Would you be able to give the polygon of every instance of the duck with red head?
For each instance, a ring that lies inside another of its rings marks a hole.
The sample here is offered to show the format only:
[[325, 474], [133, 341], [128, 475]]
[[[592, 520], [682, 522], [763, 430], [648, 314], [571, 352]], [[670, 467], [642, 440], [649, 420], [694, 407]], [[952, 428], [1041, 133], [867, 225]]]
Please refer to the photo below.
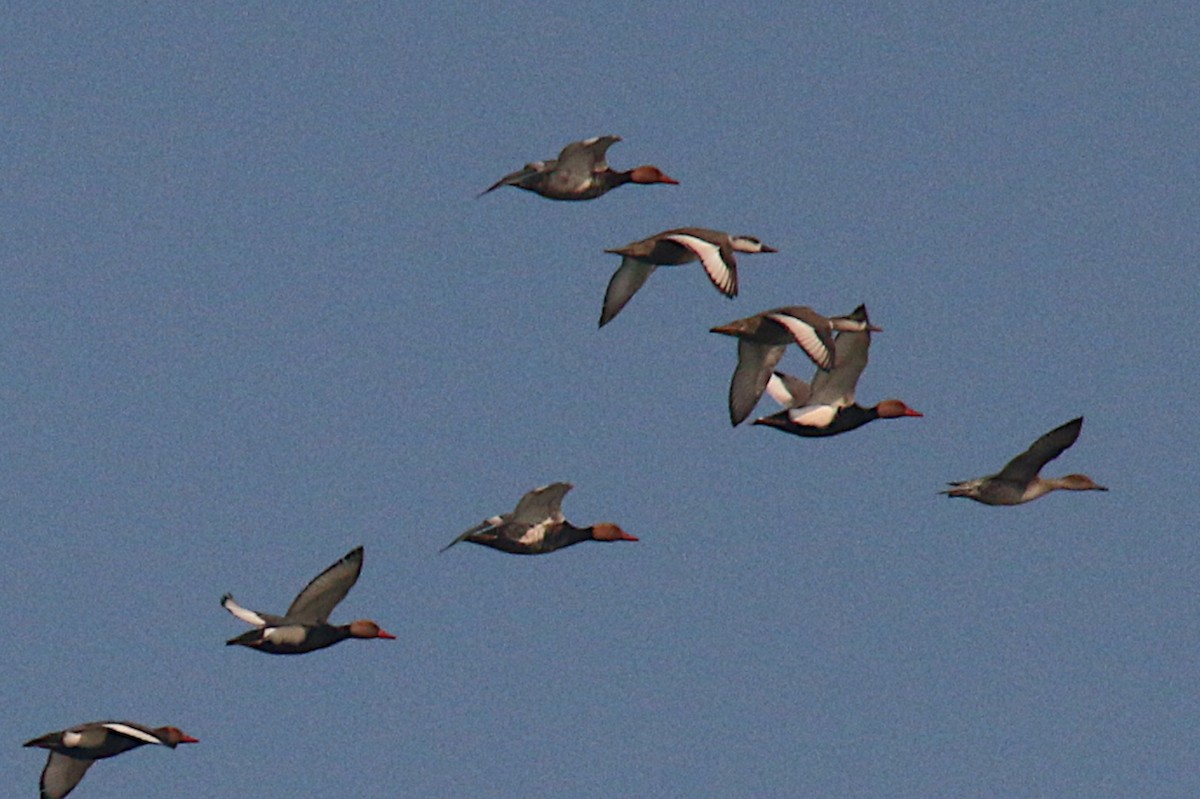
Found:
[[463, 540], [513, 554], [530, 555], [543, 554], [584, 541], [639, 541], [616, 524], [601, 522], [585, 528], [576, 527], [565, 520], [561, 510], [562, 499], [571, 488], [572, 484], [559, 482], [538, 488], [525, 494], [511, 513], [491, 517], [464, 532], [445, 547], [442, 552]]
[[786, 410], [756, 420], [754, 424], [768, 426], [801, 437], [826, 437], [847, 432], [876, 420], [924, 416], [898, 399], [887, 399], [872, 407], [863, 407], [854, 400], [857, 383], [867, 364], [872, 330], [878, 330], [870, 324], [864, 305], [859, 307], [845, 319], [856, 320], [862, 324], [861, 330], [846, 329], [838, 333], [835, 340], [835, 363], [829, 371], [818, 369], [810, 385], [799, 379], [781, 372], [773, 372], [765, 388]]
[[229, 593], [222, 598], [222, 606], [236, 617], [255, 626], [252, 630], [227, 641], [227, 645], [242, 645], [267, 654], [301, 654], [328, 647], [348, 639], [395, 639], [394, 635], [383, 630], [372, 620], [358, 620], [346, 625], [330, 625], [327, 617], [358, 580], [363, 562], [363, 549], [360, 545], [315, 578], [297, 595], [285, 615], [279, 616], [249, 610], [240, 606]]
[[869, 409], [856, 404], [838, 409], [828, 416], [819, 417], [831, 419], [827, 424], [805, 424], [794, 422], [787, 411], [781, 412], [755, 420], [753, 424], [774, 427], [788, 433], [804, 437], [826, 437], [850, 431], [877, 419], [890, 419], [906, 417], [923, 417], [923, 414], [911, 408], [899, 399], [888, 399]]
[[148, 744], [165, 746], [172, 749], [182, 743], [198, 743], [198, 739], [189, 736], [176, 727], [170, 726], [154, 728], [128, 721], [105, 721], [87, 723], [44, 735], [26, 742], [23, 746], [47, 749], [51, 751], [40, 778], [40, 799], [61, 799], [71, 792], [96, 760], [112, 757], [138, 747]]
[[480, 194], [486, 194], [502, 186], [512, 186], [538, 194], [549, 199], [572, 201], [594, 199], [625, 183], [645, 184], [663, 183], [676, 185], [678, 181], [668, 176], [657, 167], [646, 164], [624, 172], [614, 171], [606, 162], [606, 151], [621, 138], [617, 136], [602, 136], [571, 143], [563, 148], [557, 159], [529, 163], [522, 169], [506, 175]]
[[672, 185], [678, 185], [680, 182], [668, 176], [658, 167], [651, 165], [642, 165], [623, 173], [614, 173], [617, 175], [627, 177], [627, 180], [620, 180], [614, 183], [613, 187], [628, 182], [645, 185], [658, 183]]
[[741, 423], [752, 411], [766, 388], [775, 367], [784, 355], [788, 344], [796, 343], [820, 370], [831, 370], [836, 362], [835, 333], [841, 331], [882, 331], [867, 320], [865, 306], [860, 306], [847, 316], [827, 317], [806, 306], [789, 306], [769, 310], [710, 329], [711, 332], [738, 338], [738, 362], [730, 382], [729, 397], [730, 422], [735, 426]]

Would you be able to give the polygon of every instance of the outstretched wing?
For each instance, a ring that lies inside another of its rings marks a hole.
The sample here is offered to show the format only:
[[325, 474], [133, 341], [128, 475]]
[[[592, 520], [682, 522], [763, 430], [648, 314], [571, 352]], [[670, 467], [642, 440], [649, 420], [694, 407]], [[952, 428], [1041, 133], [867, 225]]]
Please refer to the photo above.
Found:
[[831, 332], [829, 320], [806, 307], [794, 307], [764, 314], [765, 318], [771, 320], [785, 329], [799, 347], [808, 355], [815, 365], [822, 369], [831, 369], [835, 362], [835, 341]]
[[40, 777], [40, 799], [62, 799], [79, 783], [94, 760], [74, 758], [57, 752], [51, 752]]
[[713, 285], [723, 294], [728, 297], [735, 297], [738, 292], [737, 269], [736, 259], [727, 238], [719, 245], [705, 239], [685, 233], [674, 233], [661, 237], [688, 249], [698, 257]]
[[801, 407], [807, 404], [810, 393], [809, 385], [795, 376], [786, 373], [775, 371], [771, 376], [767, 384], [766, 390], [774, 400], [787, 409]]
[[237, 618], [256, 627], [261, 627], [272, 624], [277, 624], [283, 622], [283, 617], [247, 609], [239, 605], [230, 594], [225, 594], [221, 600], [221, 606]]
[[1078, 417], [1050, 431], [1039, 438], [1024, 452], [1012, 459], [996, 476], [1000, 479], [1027, 483], [1037, 476], [1044, 465], [1057, 457], [1075, 442], [1081, 431], [1083, 417]]
[[509, 185], [520, 186], [529, 178], [553, 168], [554, 162], [543, 162], [539, 161], [527, 164], [521, 169], [506, 175], [476, 196], [480, 197], [502, 186]]
[[511, 524], [525, 526], [540, 524], [548, 522], [556, 524], [565, 520], [560, 506], [564, 497], [574, 485], [564, 482], [557, 482], [528, 491], [518, 503], [508, 520]]
[[812, 381], [809, 404], [845, 407], [854, 404], [857, 382], [867, 365], [871, 334], [868, 330], [837, 333], [836, 340], [836, 355], [834, 367], [829, 372], [818, 369]]
[[612, 145], [620, 140], [620, 136], [602, 136], [568, 144], [561, 151], [557, 160], [557, 167], [559, 171], [586, 178], [593, 174], [607, 171], [609, 167], [606, 160], [606, 152]]
[[602, 327], [614, 318], [640, 288], [657, 266], [629, 256], [624, 256], [621, 265], [614, 273], [607, 287], [599, 323]]
[[358, 579], [363, 564], [363, 546], [354, 549], [311, 581], [297, 596], [288, 609], [285, 617], [288, 622], [297, 623], [324, 623], [336, 605], [342, 601]]
[[729, 394], [729, 409], [731, 423], [735, 426], [739, 424], [751, 413], [767, 386], [774, 369], [786, 351], [786, 346], [762, 344], [743, 338], [738, 338], [738, 362], [731, 380]]
[[505, 523], [507, 516], [493, 516], [463, 532], [438, 552], [443, 552], [474, 535], [491, 530]]

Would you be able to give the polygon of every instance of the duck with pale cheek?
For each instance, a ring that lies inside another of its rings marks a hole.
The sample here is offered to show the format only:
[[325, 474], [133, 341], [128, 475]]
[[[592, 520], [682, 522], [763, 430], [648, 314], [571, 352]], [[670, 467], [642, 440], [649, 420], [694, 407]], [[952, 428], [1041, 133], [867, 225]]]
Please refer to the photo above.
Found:
[[360, 545], [315, 578], [298, 594], [283, 617], [249, 610], [237, 604], [232, 595], [226, 594], [221, 601], [222, 606], [237, 618], [254, 625], [254, 629], [227, 641], [227, 645], [240, 645], [271, 654], [301, 654], [328, 647], [350, 638], [359, 639], [395, 639], [394, 635], [383, 631], [374, 621], [358, 620], [346, 625], [332, 625], [328, 623], [329, 614], [345, 597], [360, 576], [364, 552]]
[[860, 329], [843, 330], [836, 335], [836, 361], [830, 370], [818, 369], [810, 385], [793, 376], [777, 372], [768, 379], [767, 390], [786, 410], [758, 419], [753, 424], [768, 426], [800, 437], [825, 437], [844, 433], [879, 419], [890, 419], [923, 416], [898, 399], [885, 400], [872, 407], [863, 407], [855, 401], [856, 384], [867, 364], [872, 329], [865, 307], [861, 305], [845, 319], [855, 320], [861, 324]]
[[50, 753], [40, 779], [40, 799], [61, 799], [71, 792], [96, 760], [112, 757], [147, 744], [166, 746], [173, 749], [180, 743], [198, 743], [196, 739], [171, 726], [154, 728], [128, 721], [104, 721], [87, 723], [44, 735], [26, 742], [23, 746], [49, 749]]
[[529, 163], [523, 168], [503, 177], [479, 195], [483, 195], [503, 186], [512, 186], [538, 194], [549, 199], [571, 201], [595, 199], [613, 189], [628, 183], [643, 184], [678, 184], [677, 180], [669, 177], [656, 166], [645, 165], [623, 172], [614, 171], [606, 161], [606, 153], [611, 145], [621, 140], [619, 136], [604, 136], [591, 138], [566, 145], [556, 159]]
[[1090, 491], [1108, 491], [1106, 487], [1097, 484], [1086, 474], [1072, 474], [1055, 478], [1041, 478], [1039, 473], [1046, 463], [1056, 458], [1076, 441], [1081, 431], [1084, 418], [1078, 417], [1041, 436], [1024, 452], [1012, 459], [1001, 471], [996, 474], [971, 480], [950, 483], [951, 489], [939, 493], [954, 497], [965, 497], [987, 505], [1017, 505], [1031, 501], [1055, 490]]
[[702, 228], [690, 227], [664, 231], [645, 239], [604, 251], [622, 256], [622, 263], [611, 278], [607, 288], [599, 324], [602, 327], [614, 318], [641, 287], [658, 266], [673, 266], [691, 263], [699, 260], [714, 287], [725, 296], [732, 298], [738, 294], [737, 260], [734, 252], [751, 253], [773, 253], [778, 251], [754, 237], [745, 235], [732, 236], [725, 232]]
[[466, 541], [513, 554], [532, 555], [546, 553], [585, 541], [639, 541], [614, 524], [604, 522], [583, 528], [576, 527], [565, 520], [561, 510], [561, 501], [573, 484], [558, 482], [532, 490], [524, 495], [511, 513], [494, 516], [467, 530], [442, 549], [443, 552], [459, 542]]

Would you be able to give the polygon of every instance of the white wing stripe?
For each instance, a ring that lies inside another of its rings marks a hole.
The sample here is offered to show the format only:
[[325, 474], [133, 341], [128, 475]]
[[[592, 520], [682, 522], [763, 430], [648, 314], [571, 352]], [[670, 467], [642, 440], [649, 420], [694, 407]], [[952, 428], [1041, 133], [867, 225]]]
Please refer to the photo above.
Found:
[[797, 344], [806, 352], [816, 365], [824, 369], [829, 369], [832, 365], [832, 359], [829, 351], [816, 332], [814, 328], [801, 320], [785, 314], [768, 314], [767, 317], [785, 327], [793, 337]]
[[152, 744], [164, 745], [160, 739], [144, 731], [119, 723], [114, 722], [101, 725], [114, 732]]
[[549, 520], [548, 522], [530, 526], [526, 532], [518, 539], [519, 543], [532, 546], [540, 544], [544, 539], [549, 526]]
[[712, 283], [724, 294], [730, 295], [734, 286], [734, 275], [730, 267], [722, 258], [720, 247], [706, 240], [686, 234], [671, 234], [665, 238], [689, 249], [697, 255]]
[[232, 596], [227, 596], [222, 603], [224, 608], [237, 618], [249, 624], [259, 627], [265, 626], [268, 623], [260, 615], [237, 604]]

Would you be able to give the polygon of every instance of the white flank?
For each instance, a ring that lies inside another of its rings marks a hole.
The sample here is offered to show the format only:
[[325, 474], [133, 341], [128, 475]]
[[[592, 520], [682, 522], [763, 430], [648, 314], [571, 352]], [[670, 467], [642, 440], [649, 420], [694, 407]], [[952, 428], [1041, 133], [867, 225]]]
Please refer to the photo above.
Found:
[[532, 546], [541, 543], [545, 536], [548, 527], [548, 523], [542, 523], [531, 526], [527, 531], [518, 541], [519, 543]]
[[133, 727], [123, 724], [114, 722], [101, 725], [112, 731], [147, 743], [163, 745], [162, 741], [153, 735]]
[[62, 742], [65, 746], [72, 747], [78, 746], [82, 737], [82, 733], [71, 731], [65, 731], [62, 736]]
[[831, 405], [810, 405], [788, 411], [788, 419], [795, 424], [809, 427], [820, 428], [825, 427], [832, 423], [836, 416], [838, 408]]
[[830, 352], [818, 336], [814, 328], [801, 320], [786, 314], [768, 314], [767, 317], [785, 327], [793, 337], [797, 344], [806, 352], [816, 365], [823, 369], [830, 369], [833, 364]]
[[306, 630], [303, 626], [297, 625], [285, 625], [287, 626], [271, 627], [265, 628], [263, 632], [263, 639], [278, 644], [302, 644], [306, 637]]
[[664, 238], [687, 248], [697, 255], [703, 266], [710, 280], [717, 289], [727, 296], [733, 296], [735, 289], [735, 283], [734, 272], [722, 258], [719, 246], [700, 238], [685, 234], [673, 234]]

